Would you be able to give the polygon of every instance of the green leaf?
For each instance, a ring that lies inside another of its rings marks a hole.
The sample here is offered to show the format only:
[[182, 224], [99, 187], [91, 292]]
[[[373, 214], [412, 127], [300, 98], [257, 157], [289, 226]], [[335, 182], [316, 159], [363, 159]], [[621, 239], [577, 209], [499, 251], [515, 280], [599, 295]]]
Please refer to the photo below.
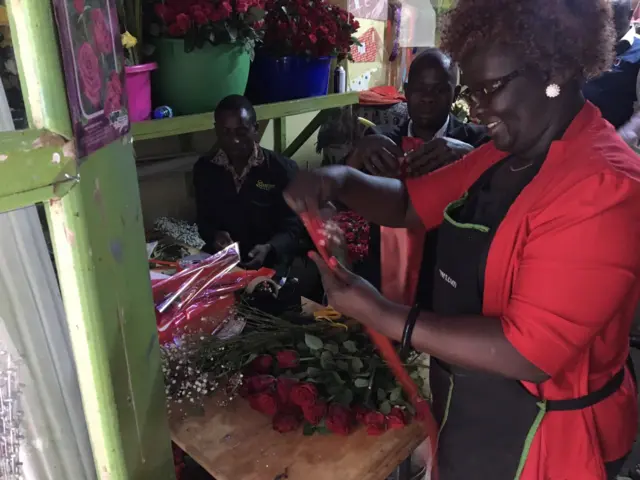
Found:
[[254, 6], [253, 6], [248, 10], [247, 15], [245, 19], [247, 23], [254, 23], [263, 19], [264, 18], [266, 13], [264, 9]]
[[392, 402], [396, 402], [402, 399], [402, 391], [401, 387], [396, 388], [390, 392], [389, 399]]
[[392, 408], [390, 403], [386, 401], [384, 401], [380, 406], [380, 412], [384, 414], [384, 415], [388, 415], [391, 411], [391, 407]]
[[302, 380], [306, 378], [308, 376], [308, 372], [304, 371], [306, 372], [302, 372], [294, 374], [293, 377], [294, 378], [298, 380]]
[[307, 351], [309, 348], [306, 343], [302, 342], [300, 342], [296, 345], [296, 349], [300, 352], [301, 351]]
[[387, 396], [385, 390], [378, 388], [376, 394], [377, 392], [377, 398], [379, 402], [386, 400]]
[[318, 434], [323, 435], [327, 435], [331, 434], [331, 431], [324, 425], [318, 425], [315, 430]]
[[368, 387], [369, 383], [370, 382], [366, 379], [362, 378], [356, 378], [354, 381], [354, 386], [358, 388], [364, 388]]
[[346, 389], [341, 392], [335, 396], [334, 400], [335, 402], [345, 406], [349, 406], [353, 400], [353, 392], [350, 390]]
[[320, 357], [320, 366], [326, 370], [328, 370], [334, 366], [335, 365], [333, 361], [333, 356], [330, 351], [326, 350], [325, 350]]
[[335, 354], [334, 355], [339, 353], [339, 346], [333, 342], [331, 342], [324, 345], [324, 348], [333, 354]]
[[306, 373], [310, 376], [316, 376], [321, 374], [322, 372], [322, 370], [318, 368], [314, 367], [308, 367], [306, 371]]
[[313, 335], [306, 333], [305, 334], [305, 338], [304, 340], [306, 345], [312, 350], [318, 350], [322, 349], [324, 345], [323, 341], [319, 338]]
[[343, 347], [350, 353], [356, 353], [357, 351], [357, 347], [354, 341], [350, 340], [343, 342]]
[[356, 357], [357, 358], [353, 358], [351, 362], [351, 366], [354, 372], [358, 373], [364, 368], [364, 364], [361, 359]]
[[244, 362], [243, 365], [247, 365], [253, 361], [258, 355], [255, 353], [251, 353]]
[[339, 370], [348, 371], [349, 369], [349, 363], [343, 360], [337, 360], [336, 363], [337, 368], [341, 369]]
[[346, 383], [339, 374], [335, 371], [331, 371], [330, 373], [332, 378], [338, 383], [338, 384], [343, 385]]
[[305, 423], [303, 429], [303, 435], [306, 436], [311, 436], [316, 432], [316, 428], [315, 426], [308, 423]]

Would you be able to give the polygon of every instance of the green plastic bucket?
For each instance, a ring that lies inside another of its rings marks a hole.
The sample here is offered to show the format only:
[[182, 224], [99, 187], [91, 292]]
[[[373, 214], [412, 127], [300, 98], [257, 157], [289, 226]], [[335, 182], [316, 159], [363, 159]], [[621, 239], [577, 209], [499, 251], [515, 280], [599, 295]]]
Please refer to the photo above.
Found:
[[184, 53], [184, 40], [160, 38], [154, 41], [156, 48], [154, 56], [160, 68], [153, 73], [152, 80], [154, 102], [157, 106], [166, 105], [172, 108], [175, 115], [184, 115], [209, 112], [213, 111], [221, 99], [232, 94], [244, 94], [246, 88], [250, 66], [250, 56], [242, 47], [231, 45], [223, 45], [213, 46], [207, 42], [203, 48]]

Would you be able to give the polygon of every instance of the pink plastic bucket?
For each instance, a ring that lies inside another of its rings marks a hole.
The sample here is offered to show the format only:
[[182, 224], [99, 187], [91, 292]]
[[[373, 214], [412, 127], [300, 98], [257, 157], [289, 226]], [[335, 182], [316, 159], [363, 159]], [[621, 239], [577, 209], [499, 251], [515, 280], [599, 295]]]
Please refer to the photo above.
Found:
[[125, 67], [126, 81], [126, 85], [128, 100], [129, 117], [131, 122], [138, 122], [150, 119], [152, 107], [151, 102], [151, 91], [150, 72], [157, 68], [157, 63], [147, 63], [145, 64]]

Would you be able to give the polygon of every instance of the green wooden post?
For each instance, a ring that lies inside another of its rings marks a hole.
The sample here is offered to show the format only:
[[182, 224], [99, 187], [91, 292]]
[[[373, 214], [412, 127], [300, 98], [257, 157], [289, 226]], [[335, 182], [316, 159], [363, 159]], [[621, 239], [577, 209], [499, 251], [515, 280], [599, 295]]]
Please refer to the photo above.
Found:
[[59, 277], [98, 478], [112, 480], [173, 479], [174, 475], [154, 314], [153, 310], [135, 163], [130, 136], [113, 143], [84, 159], [76, 158], [51, 2], [39, 0], [7, 0], [8, 8], [25, 101], [32, 130], [0, 134], [0, 171], [7, 186], [0, 187], [0, 211], [42, 201], [46, 203]]

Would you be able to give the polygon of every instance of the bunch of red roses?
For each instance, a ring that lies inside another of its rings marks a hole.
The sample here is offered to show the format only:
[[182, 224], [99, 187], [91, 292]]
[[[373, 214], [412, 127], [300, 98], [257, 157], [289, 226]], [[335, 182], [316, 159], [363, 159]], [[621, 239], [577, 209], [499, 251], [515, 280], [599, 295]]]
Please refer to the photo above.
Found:
[[261, 28], [264, 15], [264, 0], [162, 0], [154, 4], [154, 11], [160, 26], [161, 32], [172, 38], [185, 38], [185, 50], [189, 51], [194, 48], [201, 48], [207, 41], [214, 45], [221, 44], [243, 44], [252, 50], [256, 42], [261, 39]]
[[364, 218], [351, 211], [344, 211], [335, 215], [332, 220], [337, 223], [344, 234], [345, 240], [347, 244], [349, 259], [350, 263], [357, 263], [367, 257], [369, 252], [370, 230], [370, 225]]
[[[352, 393], [345, 398], [344, 395], [327, 395], [335, 385], [335, 379], [344, 385], [343, 376], [337, 373], [312, 367], [304, 368], [301, 364], [301, 358], [297, 350], [290, 349], [277, 352], [275, 356], [265, 354], [257, 357], [252, 361], [239, 392], [242, 397], [246, 398], [253, 409], [271, 417], [274, 430], [283, 433], [294, 431], [304, 424], [304, 433], [308, 435], [315, 433], [332, 433], [340, 435], [347, 435], [359, 425], [365, 425], [368, 435], [380, 435], [389, 429], [403, 428], [409, 421], [410, 417], [405, 405], [391, 405], [387, 400], [387, 392], [380, 388], [376, 393], [378, 398], [383, 400], [381, 408], [376, 408], [376, 402], [371, 402], [366, 406], [358, 401], [364, 397]], [[369, 391], [369, 379], [362, 382], [354, 382], [354, 389]], [[388, 396], [400, 400], [401, 393], [395, 390]], [[332, 356], [331, 362], [341, 357], [338, 353]], [[324, 345], [318, 349], [321, 356]]]
[[340, 60], [349, 57], [351, 45], [359, 43], [354, 35], [359, 28], [359, 24], [352, 15], [343, 9], [324, 0], [267, 0], [266, 7], [264, 46], [266, 52], [275, 57], [290, 56], [288, 55], [317, 57], [336, 56]]

